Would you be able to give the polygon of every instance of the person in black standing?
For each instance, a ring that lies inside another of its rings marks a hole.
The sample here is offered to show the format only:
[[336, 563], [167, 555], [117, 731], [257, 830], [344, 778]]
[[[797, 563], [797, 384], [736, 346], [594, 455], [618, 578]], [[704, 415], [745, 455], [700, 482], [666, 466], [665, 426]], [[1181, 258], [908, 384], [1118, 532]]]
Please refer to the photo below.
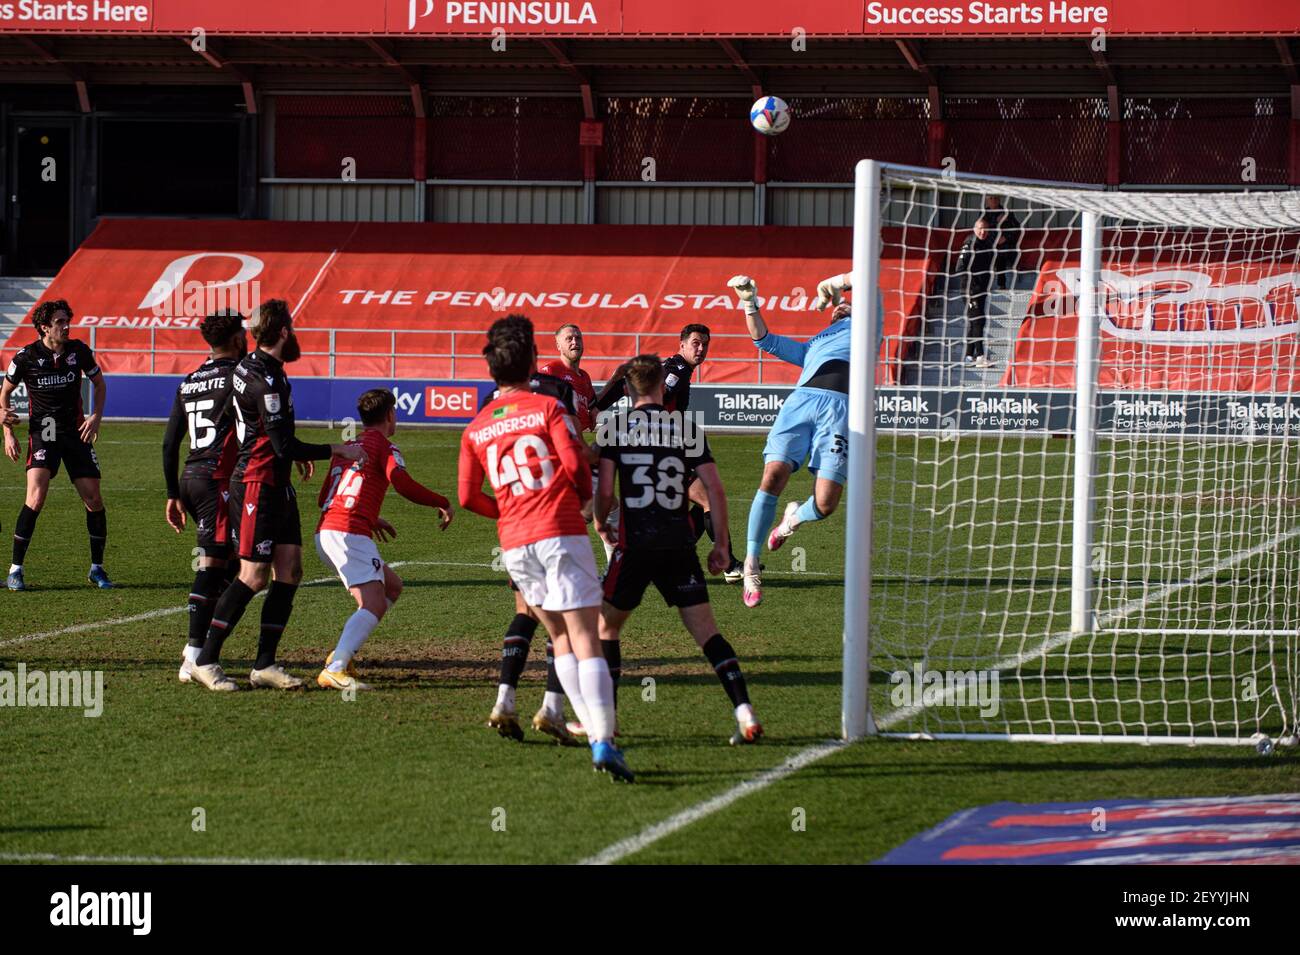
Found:
[[[86, 522], [90, 545], [90, 568], [87, 579], [98, 588], [107, 589], [113, 586], [103, 566], [107, 532], [106, 510], [100, 492], [101, 474], [93, 444], [97, 438], [106, 396], [106, 383], [91, 348], [81, 340], [69, 338], [73, 311], [65, 300], [51, 300], [37, 305], [31, 318], [39, 338], [19, 351], [9, 365], [0, 393], [0, 417], [3, 421], [5, 452], [12, 462], [19, 460], [20, 446], [14, 432], [10, 398], [17, 385], [25, 384], [29, 399], [29, 424], [26, 499], [15, 525], [12, 562], [7, 579], [8, 590], [26, 590], [23, 563], [51, 482], [63, 464], [86, 508]], [[81, 382], [83, 374], [94, 387], [94, 412], [87, 416], [82, 407]]]
[[987, 221], [981, 218], [975, 222], [972, 236], [968, 238], [962, 251], [959, 267], [959, 271], [964, 275], [966, 300], [967, 338], [964, 363], [979, 368], [987, 368], [990, 364], [985, 354], [985, 327], [987, 319], [988, 293], [993, 274], [995, 236]]
[[[184, 379], [177, 390], [163, 442], [163, 468], [167, 494], [165, 518], [178, 535], [184, 531], [187, 515], [195, 521], [199, 551], [198, 566], [188, 599], [189, 636], [179, 673], [181, 683], [192, 682], [191, 668], [204, 643], [216, 602], [237, 572], [239, 560], [230, 560], [229, 481], [240, 446], [235, 433], [235, 413], [231, 400], [233, 369], [248, 351], [241, 314], [224, 311], [204, 318], [199, 330], [212, 351], [210, 357]], [[177, 476], [182, 438], [188, 433], [189, 451], [179, 481]]]
[[287, 304], [282, 300], [268, 300], [253, 310], [248, 327], [258, 347], [236, 365], [231, 382], [240, 450], [230, 484], [230, 528], [240, 565], [239, 577], [228, 586], [216, 604], [202, 650], [190, 668], [192, 678], [212, 691], [233, 691], [239, 686], [223, 672], [218, 659], [224, 642], [256, 594], [270, 585], [262, 610], [257, 656], [249, 678], [251, 686], [284, 689], [302, 688], [304, 681], [291, 675], [275, 660], [278, 644], [289, 619], [302, 572], [300, 514], [290, 475], [294, 462], [308, 462], [299, 468], [307, 479], [315, 469], [311, 462], [337, 456], [364, 464], [365, 454], [360, 444], [306, 444], [296, 437], [291, 387], [283, 367], [302, 356]]
[[1013, 286], [1020, 253], [1019, 248], [1023, 229], [1019, 220], [1012, 211], [1004, 206], [999, 196], [991, 195], [985, 197], [983, 218], [993, 234], [994, 259], [992, 265], [994, 288], [1005, 289]]

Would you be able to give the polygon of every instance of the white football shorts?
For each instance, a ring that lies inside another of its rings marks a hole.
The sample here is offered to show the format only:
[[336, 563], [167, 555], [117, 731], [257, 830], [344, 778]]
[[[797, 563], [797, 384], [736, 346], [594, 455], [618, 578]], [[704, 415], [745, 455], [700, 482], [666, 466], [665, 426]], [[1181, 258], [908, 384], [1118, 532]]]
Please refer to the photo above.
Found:
[[553, 612], [601, 606], [602, 593], [590, 540], [587, 535], [570, 535], [548, 538], [503, 552], [503, 561], [506, 569], [529, 605]]
[[372, 581], [384, 582], [384, 562], [380, 556], [375, 543], [370, 536], [326, 529], [318, 532], [315, 537], [318, 554], [323, 562], [335, 569], [345, 586], [350, 588]]

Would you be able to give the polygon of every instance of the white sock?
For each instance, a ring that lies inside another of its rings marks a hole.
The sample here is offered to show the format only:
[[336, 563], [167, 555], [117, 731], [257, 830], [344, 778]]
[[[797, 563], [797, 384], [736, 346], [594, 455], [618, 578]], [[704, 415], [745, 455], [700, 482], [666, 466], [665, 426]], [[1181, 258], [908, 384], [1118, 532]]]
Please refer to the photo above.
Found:
[[746, 703], [735, 707], [735, 714], [737, 721], [743, 724], [751, 723], [755, 721], [755, 717], [753, 709], [750, 704]]
[[612, 680], [607, 663], [603, 656], [578, 661], [578, 674], [590, 721], [584, 720], [589, 742], [612, 741], [614, 737], [615, 715]]
[[585, 702], [579, 675], [579, 662], [574, 654], [571, 652], [563, 655], [557, 655], [555, 659], [555, 668], [557, 676], [568, 698], [579, 721], [590, 731], [589, 716]]
[[102, 564], [91, 563], [90, 568], [91, 571], [102, 570]]
[[551, 691], [547, 691], [544, 696], [543, 711], [552, 717], [558, 720], [562, 720], [564, 715], [564, 694]]
[[202, 649], [201, 647], [194, 647], [187, 644], [184, 648], [183, 654], [185, 661], [190, 662], [191, 664], [195, 663]]
[[22, 570], [22, 564], [11, 564], [9, 569], [9, 573], [12, 574], [18, 572]]
[[497, 705], [509, 711], [513, 712], [515, 708], [515, 687], [502, 683], [498, 688]]
[[379, 622], [378, 618], [372, 612], [359, 607], [347, 620], [335, 650], [330, 668], [334, 672], [342, 672]]

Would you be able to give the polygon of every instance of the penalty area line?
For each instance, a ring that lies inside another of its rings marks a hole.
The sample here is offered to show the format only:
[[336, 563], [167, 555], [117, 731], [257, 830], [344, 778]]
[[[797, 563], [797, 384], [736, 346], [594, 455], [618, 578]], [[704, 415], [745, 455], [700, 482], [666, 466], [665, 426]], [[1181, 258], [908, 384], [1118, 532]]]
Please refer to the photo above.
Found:
[[699, 820], [719, 811], [750, 794], [757, 792], [793, 774], [803, 768], [849, 745], [846, 741], [830, 740], [804, 749], [777, 766], [718, 795], [691, 807], [645, 829], [633, 836], [612, 844], [595, 855], [580, 861], [581, 865], [607, 865], [615, 863]]
[[[187, 605], [160, 608], [134, 615], [84, 623], [44, 632], [30, 634], [6, 640], [0, 640], [0, 648], [16, 646], [62, 636], [109, 628], [187, 612]], [[337, 580], [337, 576], [327, 576], [304, 582], [299, 586], [305, 587], [312, 586]], [[405, 566], [412, 562], [398, 561], [387, 565], [391, 567]], [[255, 599], [265, 596], [265, 590], [255, 595]]]

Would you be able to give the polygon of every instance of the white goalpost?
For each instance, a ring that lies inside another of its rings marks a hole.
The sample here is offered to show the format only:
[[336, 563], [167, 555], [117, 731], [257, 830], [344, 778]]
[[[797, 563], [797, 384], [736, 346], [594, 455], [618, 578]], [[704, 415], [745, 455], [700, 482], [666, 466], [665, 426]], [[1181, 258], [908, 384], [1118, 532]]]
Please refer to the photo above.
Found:
[[845, 739], [875, 734], [913, 738], [1210, 744], [1296, 745], [1300, 702], [1300, 193], [1109, 193], [1093, 186], [956, 175], [863, 160], [855, 169], [852, 332], [842, 728]]

